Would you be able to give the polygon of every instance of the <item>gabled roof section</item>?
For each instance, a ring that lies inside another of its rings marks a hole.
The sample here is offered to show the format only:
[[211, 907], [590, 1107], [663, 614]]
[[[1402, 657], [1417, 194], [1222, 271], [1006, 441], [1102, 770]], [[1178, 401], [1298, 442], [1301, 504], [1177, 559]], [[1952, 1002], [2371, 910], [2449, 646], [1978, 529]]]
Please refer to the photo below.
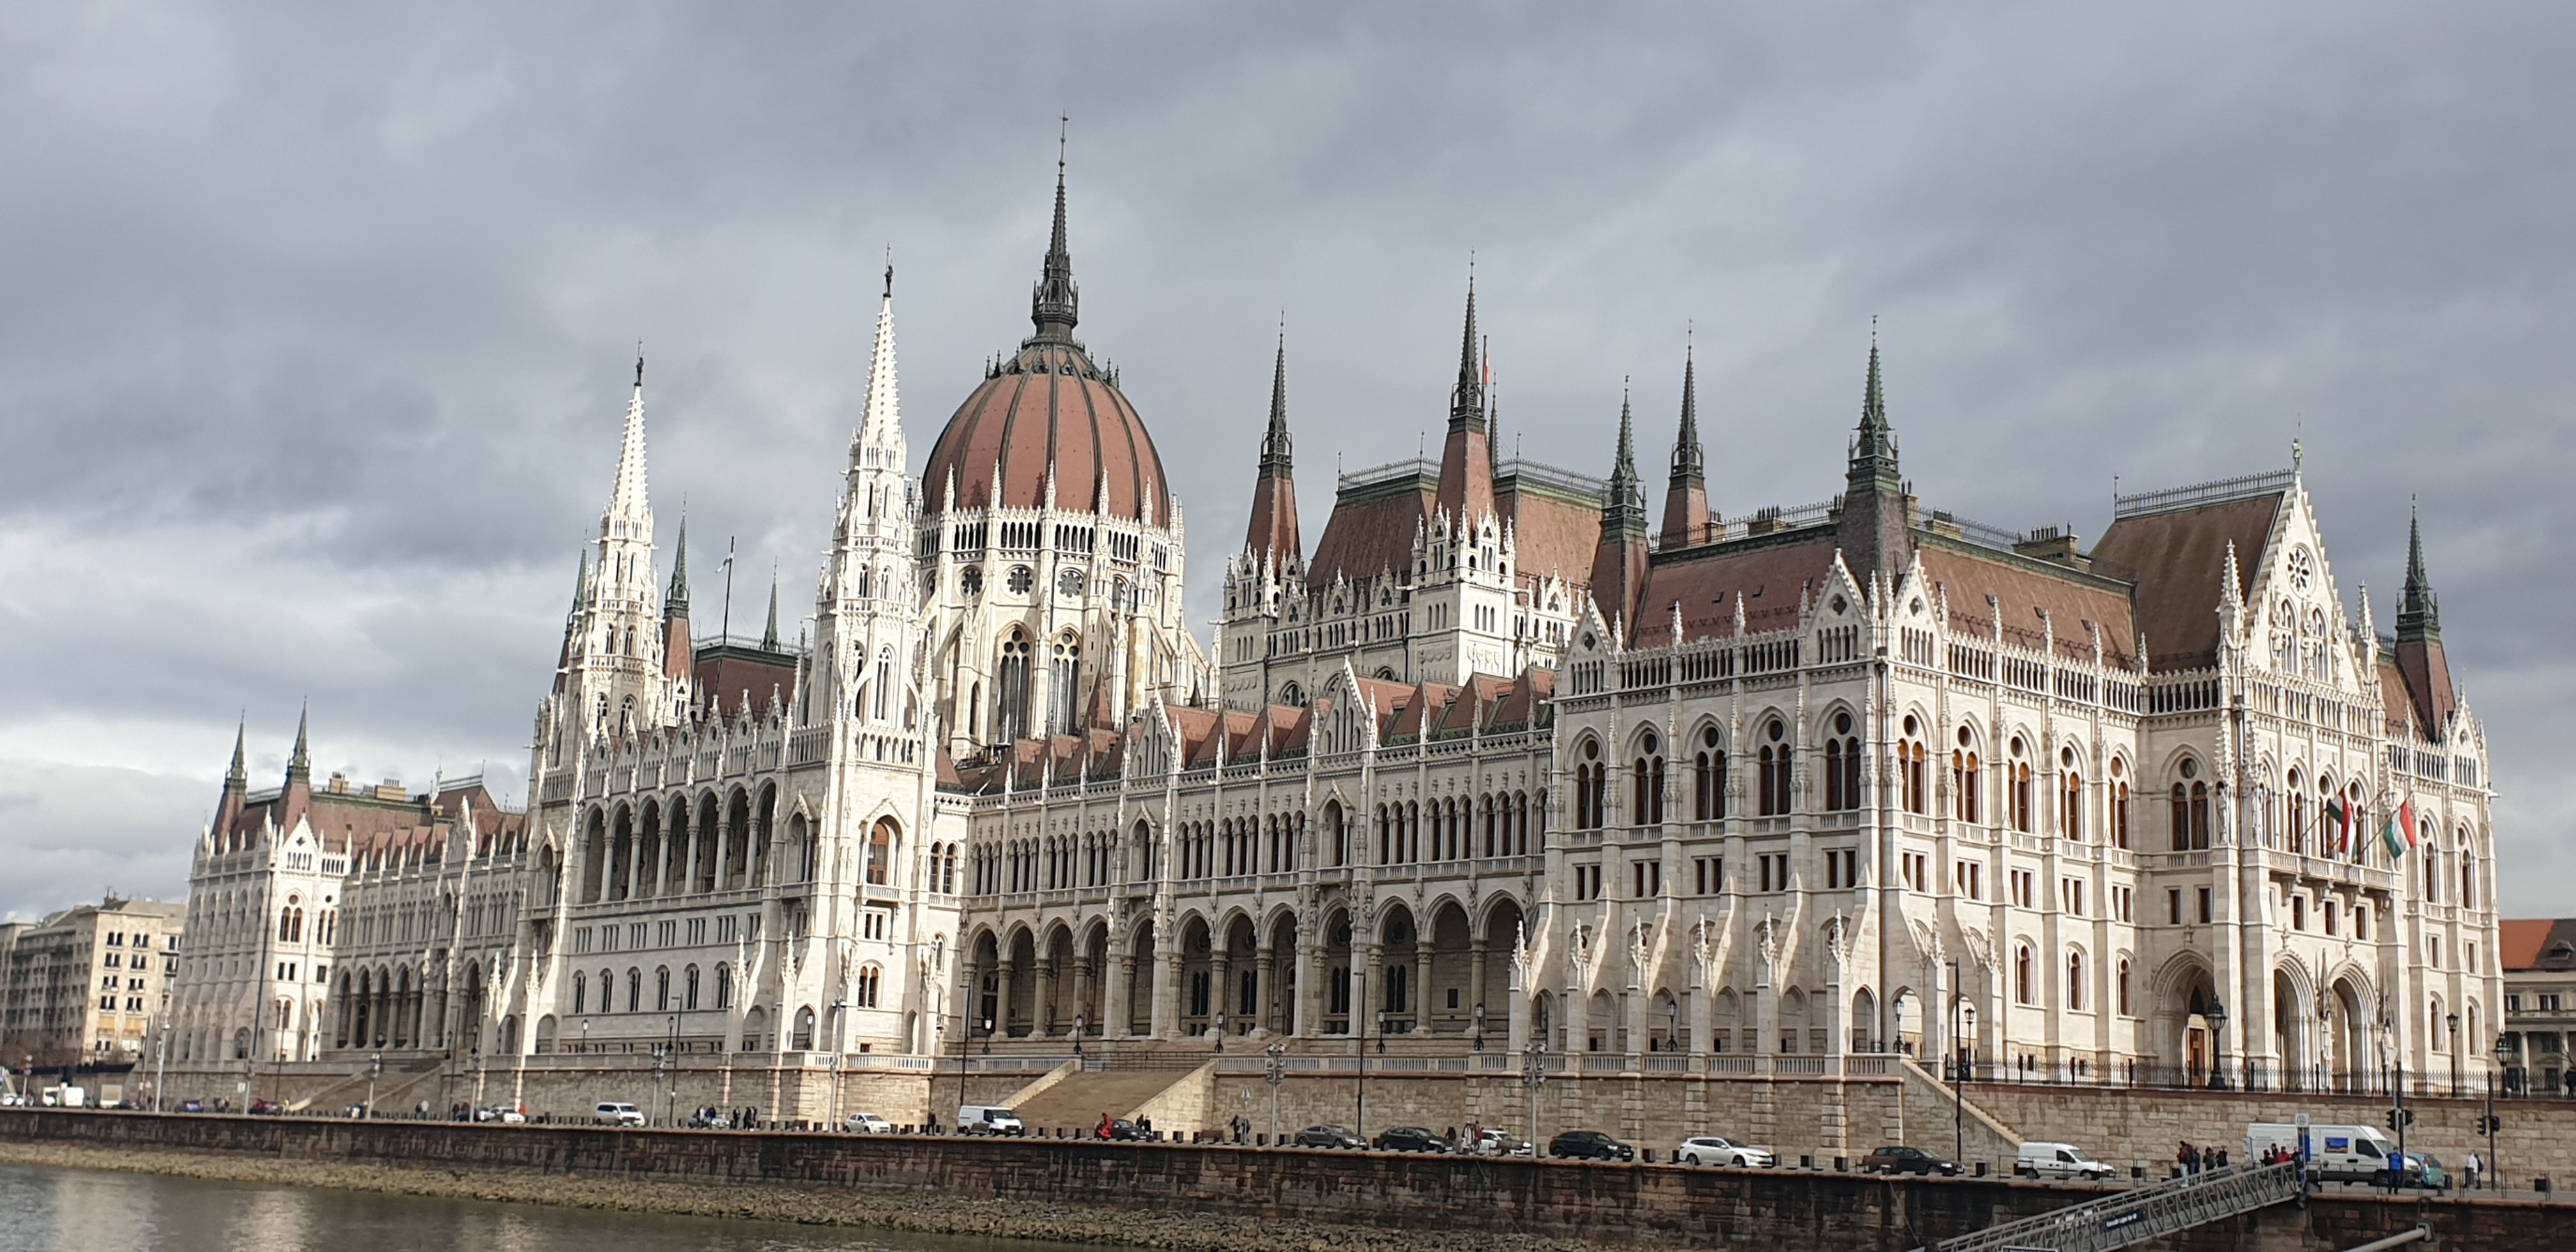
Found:
[[1686, 549], [1651, 559], [1635, 622], [1629, 624], [1630, 648], [1669, 646], [1673, 641], [1674, 603], [1679, 602], [1684, 641], [1734, 637], [1739, 600], [1747, 633], [1758, 633], [1797, 625], [1804, 591], [1823, 583], [1832, 565], [1836, 547], [1833, 531], [1819, 528], [1764, 536]]
[[1341, 476], [1333, 509], [1307, 569], [1308, 586], [1321, 589], [1340, 575], [1356, 582], [1410, 569], [1416, 537], [1432, 510], [1438, 483], [1436, 463], [1417, 459]]
[[[2255, 572], [2267, 566], [2269, 540], [2281, 515], [2290, 479], [2268, 475], [2240, 481], [2247, 487], [2236, 494], [2218, 490], [2227, 484], [2128, 498], [2146, 506], [2123, 505], [2091, 554], [2097, 572], [2134, 583], [2137, 629], [2144, 634], [2151, 666], [2162, 673], [2214, 667], [2221, 629], [2218, 613], [2228, 547], [2234, 545], [2239, 565], [2238, 597], [2249, 597]], [[2181, 497], [2177, 507], [2153, 507], [2160, 497]], [[2206, 493], [2207, 502], [2196, 502], [2193, 492]]]
[[[2023, 557], [1928, 533], [1920, 535], [1919, 556], [1931, 586], [1922, 590], [1946, 598], [1952, 634], [1991, 635], [1999, 615], [2005, 642], [2035, 651], [2053, 636], [2056, 658], [2089, 664], [2095, 640], [2087, 625], [2099, 632], [2103, 664], [2114, 669], [2134, 667], [2136, 629], [2130, 592], [2122, 583], [2034, 558]], [[2216, 623], [2214, 598], [2210, 618]], [[1997, 602], [1988, 609], [1988, 596]]]

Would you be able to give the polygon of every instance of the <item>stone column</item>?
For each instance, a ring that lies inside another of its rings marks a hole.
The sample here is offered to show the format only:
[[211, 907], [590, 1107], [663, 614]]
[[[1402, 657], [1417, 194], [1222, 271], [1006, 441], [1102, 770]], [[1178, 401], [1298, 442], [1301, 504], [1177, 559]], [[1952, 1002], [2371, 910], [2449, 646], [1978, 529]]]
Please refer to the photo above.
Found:
[[1015, 959], [1006, 957], [999, 962], [999, 978], [994, 1018], [993, 1035], [1004, 1038], [1010, 1037], [1013, 1007], [1016, 998], [1018, 970]]
[[1090, 956], [1077, 957], [1075, 969], [1075, 994], [1077, 1015], [1087, 1018], [1091, 1024], [1100, 1025], [1106, 1035], [1105, 1017], [1097, 992], [1097, 971]]
[[1036, 1019], [1033, 1025], [1033, 1035], [1050, 1038], [1054, 1033], [1059, 1016], [1058, 1011], [1058, 972], [1052, 958], [1043, 957], [1038, 960], [1036, 970], [1037, 980], [1034, 1009]]
[[1385, 999], [1384, 982], [1384, 953], [1382, 944], [1371, 942], [1365, 949], [1365, 975], [1362, 984], [1362, 997], [1354, 1001], [1354, 1033], [1363, 1035], [1376, 1029], [1375, 1012]]
[[1216, 1016], [1223, 1013], [1227, 1018], [1228, 1030], [1232, 1027], [1235, 1014], [1231, 1011], [1237, 1007], [1233, 976], [1233, 962], [1231, 952], [1220, 948], [1211, 960], [1212, 988], [1208, 1028], [1216, 1029]]
[[1103, 1038], [1122, 1039], [1130, 1036], [1132, 1019], [1131, 989], [1137, 960], [1133, 954], [1121, 952], [1111, 955], [1107, 989], [1103, 1001], [1104, 1009]]
[[1431, 984], [1431, 967], [1432, 945], [1429, 934], [1417, 928], [1412, 983], [1411, 1005], [1413, 1012], [1413, 1035], [1426, 1035], [1430, 1033], [1433, 1004]]
[[1149, 1028], [1156, 1038], [1178, 1038], [1180, 1016], [1179, 987], [1183, 970], [1182, 954], [1176, 950], [1158, 951], [1151, 1006]]
[[1294, 971], [1293, 990], [1295, 1009], [1289, 1029], [1297, 1038], [1314, 1038], [1320, 1033], [1324, 988], [1320, 966], [1320, 945], [1301, 931], [1292, 958]]
[[1287, 1002], [1276, 997], [1277, 954], [1266, 939], [1257, 943], [1254, 967], [1256, 982], [1256, 1014], [1252, 1024], [1268, 1032], [1279, 1033], [1283, 1030], [1283, 1020], [1289, 1009]]

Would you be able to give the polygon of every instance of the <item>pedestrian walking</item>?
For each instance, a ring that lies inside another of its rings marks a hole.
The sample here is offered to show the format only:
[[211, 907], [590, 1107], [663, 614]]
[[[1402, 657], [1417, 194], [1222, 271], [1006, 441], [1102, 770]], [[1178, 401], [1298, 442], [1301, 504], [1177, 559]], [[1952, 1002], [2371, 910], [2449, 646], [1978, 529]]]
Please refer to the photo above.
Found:
[[2480, 1157], [2472, 1150], [2465, 1158], [2463, 1173], [2465, 1188], [2473, 1190], [2479, 1188], [2483, 1164]]

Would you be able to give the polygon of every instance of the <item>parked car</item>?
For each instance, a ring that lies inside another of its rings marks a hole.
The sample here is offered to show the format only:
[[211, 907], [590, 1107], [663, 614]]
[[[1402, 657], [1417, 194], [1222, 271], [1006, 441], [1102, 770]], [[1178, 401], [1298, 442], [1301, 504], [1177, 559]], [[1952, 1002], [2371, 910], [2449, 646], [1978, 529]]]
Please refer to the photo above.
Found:
[[1475, 1142], [1465, 1149], [1478, 1155], [1511, 1156], [1529, 1157], [1534, 1154], [1533, 1146], [1505, 1132], [1487, 1127], [1479, 1133]]
[[1450, 1139], [1428, 1128], [1404, 1126], [1389, 1128], [1378, 1135], [1372, 1145], [1376, 1150], [1445, 1153], [1455, 1151], [1456, 1146]]
[[515, 1108], [503, 1107], [489, 1107], [474, 1111], [474, 1121], [481, 1123], [494, 1123], [510, 1125], [518, 1125], [525, 1124], [527, 1119], [521, 1111]]
[[1876, 1149], [1861, 1159], [1861, 1172], [1869, 1173], [1955, 1176], [1961, 1172], [1958, 1165], [1917, 1148], [1902, 1146], [1890, 1146]]
[[1299, 1131], [1294, 1138], [1293, 1146], [1304, 1148], [1365, 1149], [1368, 1143], [1346, 1128], [1332, 1125], [1315, 1125]]
[[594, 1107], [594, 1124], [628, 1127], [640, 1127], [645, 1125], [647, 1120], [642, 1112], [634, 1104], [618, 1102], [600, 1102]]
[[1549, 1144], [1548, 1156], [1559, 1159], [1581, 1159], [1630, 1162], [1636, 1160], [1633, 1146], [1619, 1142], [1604, 1132], [1585, 1130], [1563, 1132], [1554, 1137]]
[[1112, 1120], [1105, 1138], [1112, 1141], [1150, 1141], [1155, 1137], [1131, 1119], [1120, 1118]]
[[247, 1112], [255, 1116], [273, 1116], [282, 1114], [286, 1111], [280, 1103], [264, 1099], [254, 1099], [248, 1107]]
[[178, 1109], [179, 1112], [193, 1114], [205, 1112], [202, 1101], [191, 1099], [182, 1102]]
[[2074, 1145], [2060, 1142], [2029, 1142], [2019, 1146], [2014, 1169], [2016, 1175], [2038, 1179], [2099, 1181], [2111, 1178], [2115, 1172], [2113, 1167], [2092, 1158]]
[[871, 1112], [859, 1112], [851, 1114], [845, 1119], [844, 1129], [856, 1133], [879, 1134], [894, 1134], [894, 1126], [886, 1119]]
[[1777, 1157], [1770, 1149], [1740, 1144], [1715, 1134], [1688, 1137], [1674, 1150], [1673, 1159], [1682, 1164], [1692, 1166], [1704, 1165], [1743, 1168], [1770, 1168], [1777, 1165]]
[[1002, 1106], [985, 1106], [967, 1105], [961, 1108], [957, 1117], [960, 1133], [1005, 1136], [1024, 1136], [1027, 1131], [1012, 1109]]
[[711, 1114], [701, 1112], [693, 1115], [687, 1124], [691, 1129], [730, 1129], [732, 1119], [730, 1115], [721, 1111]]

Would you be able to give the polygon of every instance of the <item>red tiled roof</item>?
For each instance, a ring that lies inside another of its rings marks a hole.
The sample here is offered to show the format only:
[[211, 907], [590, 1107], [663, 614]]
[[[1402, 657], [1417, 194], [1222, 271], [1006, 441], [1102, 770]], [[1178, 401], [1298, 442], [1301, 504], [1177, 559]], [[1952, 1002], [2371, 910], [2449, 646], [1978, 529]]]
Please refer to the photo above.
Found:
[[1398, 492], [1356, 503], [1336, 503], [1308, 568], [1308, 585], [1313, 588], [1325, 587], [1338, 576], [1357, 582], [1410, 568], [1414, 541], [1431, 504], [1432, 492], [1426, 487]]
[[1517, 573], [1524, 583], [1534, 578], [1560, 578], [1577, 587], [1588, 586], [1600, 535], [1600, 508], [1597, 501], [1588, 507], [1533, 490], [1507, 490], [1498, 495], [1498, 511], [1513, 524], [1518, 566]]
[[1630, 643], [1631, 647], [1662, 647], [1672, 643], [1673, 604], [1680, 603], [1685, 641], [1733, 637], [1737, 598], [1743, 601], [1748, 631], [1759, 632], [1797, 625], [1802, 592], [1826, 578], [1836, 549], [1831, 531], [1818, 530], [1811, 535], [1785, 540], [1771, 537], [1686, 549], [1668, 556], [1658, 553], [1651, 561]]
[[2098, 572], [2135, 583], [2138, 622], [2153, 669], [2171, 673], [2213, 665], [2221, 627], [2217, 614], [2227, 548], [2234, 544], [2239, 568], [2239, 596], [2249, 593], [2253, 572], [2260, 568], [2284, 497], [2276, 491], [2251, 498], [2115, 520], [2091, 553]]
[[[1069, 343], [1034, 341], [1024, 345], [1002, 372], [985, 380], [958, 408], [932, 446], [922, 477], [931, 510], [1042, 507], [1051, 471], [1059, 508], [1090, 509], [1105, 480], [1107, 494], [1098, 511], [1113, 517], [1138, 521], [1149, 504], [1155, 525], [1170, 525], [1169, 483], [1144, 423], [1120, 391], [1105, 378], [1082, 349]], [[953, 472], [958, 499], [946, 499]], [[992, 497], [997, 471], [1002, 496]]]
[[[1934, 539], [1924, 541], [1919, 549], [1926, 576], [1946, 598], [1953, 633], [1981, 634], [1993, 630], [1993, 612], [2000, 611], [2006, 642], [2036, 650], [2052, 634], [2059, 658], [2090, 662], [2093, 640], [2084, 627], [2089, 622], [2099, 631], [2104, 663], [2116, 669], [2134, 666], [2135, 623], [2129, 594], [2085, 578], [2071, 569], [2062, 572], [2043, 563]], [[1985, 602], [1990, 595], [1998, 602], [1992, 611]], [[2048, 612], [2046, 632], [2038, 610]]]

